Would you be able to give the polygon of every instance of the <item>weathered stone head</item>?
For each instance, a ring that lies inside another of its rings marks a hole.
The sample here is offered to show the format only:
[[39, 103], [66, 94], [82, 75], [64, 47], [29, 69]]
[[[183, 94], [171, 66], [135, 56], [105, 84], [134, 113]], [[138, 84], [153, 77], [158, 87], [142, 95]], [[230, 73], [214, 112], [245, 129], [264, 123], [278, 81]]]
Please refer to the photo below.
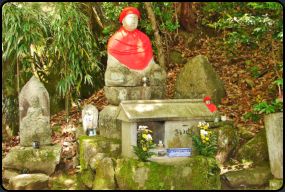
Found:
[[[109, 40], [107, 47], [108, 56], [107, 67], [105, 74], [105, 94], [108, 100], [111, 104], [118, 105], [121, 100], [153, 99], [164, 99], [166, 90], [166, 72], [159, 65], [154, 62], [152, 48], [150, 40], [147, 35], [137, 29], [138, 24], [138, 20], [140, 16], [139, 11], [133, 7], [127, 7], [121, 12], [119, 20], [123, 25]], [[142, 88], [142, 78], [144, 77], [148, 79], [148, 86], [156, 86], [156, 88]], [[140, 87], [135, 91], [128, 87]], [[119, 97], [125, 92], [124, 97]], [[149, 89], [146, 91], [141, 91], [144, 89]]]

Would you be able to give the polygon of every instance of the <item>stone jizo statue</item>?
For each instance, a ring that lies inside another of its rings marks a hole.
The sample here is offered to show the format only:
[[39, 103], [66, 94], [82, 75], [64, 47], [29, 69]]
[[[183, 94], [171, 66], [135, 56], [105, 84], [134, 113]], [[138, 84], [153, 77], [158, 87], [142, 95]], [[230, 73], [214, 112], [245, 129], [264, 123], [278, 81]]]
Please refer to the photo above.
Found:
[[138, 20], [140, 17], [140, 13], [136, 8], [132, 7], [127, 7], [121, 12], [119, 20], [123, 25], [109, 40], [107, 47], [108, 54], [107, 69], [105, 75], [105, 82], [106, 86], [142, 86], [141, 79], [146, 76], [150, 80], [149, 85], [163, 85], [166, 81], [166, 73], [159, 65], [154, 62], [152, 48], [150, 40], [147, 35], [137, 29], [138, 24]]
[[84, 133], [88, 134], [88, 131], [89, 133], [91, 129], [92, 131], [92, 133], [93, 131], [95, 136], [96, 134], [96, 129], [98, 125], [98, 111], [95, 106], [91, 105], [93, 104], [88, 104], [82, 111], [83, 128], [84, 132]]
[[208, 108], [212, 113], [216, 111], [217, 111], [217, 107], [212, 103], [211, 102], [211, 98], [209, 97], [205, 97], [204, 100], [205, 103]]

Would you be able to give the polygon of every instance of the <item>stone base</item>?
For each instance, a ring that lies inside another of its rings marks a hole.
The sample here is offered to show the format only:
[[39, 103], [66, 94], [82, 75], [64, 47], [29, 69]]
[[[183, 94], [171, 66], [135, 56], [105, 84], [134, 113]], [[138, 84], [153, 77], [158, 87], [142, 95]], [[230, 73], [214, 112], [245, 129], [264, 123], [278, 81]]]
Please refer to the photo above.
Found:
[[110, 105], [106, 107], [99, 113], [99, 126], [100, 136], [102, 137], [116, 139], [121, 139], [121, 121], [116, 119], [115, 116], [118, 107], [113, 105]]
[[11, 179], [9, 183], [9, 190], [37, 190], [44, 189], [48, 187], [48, 182], [49, 176], [40, 173], [38, 174], [23, 174], [16, 176], [12, 178]]
[[123, 100], [146, 100], [161, 99], [165, 99], [166, 93], [166, 86], [150, 86], [142, 87], [144, 86], [126, 87], [114, 87], [104, 86], [105, 95], [109, 102], [110, 103], [114, 105], [120, 105], [118, 104]]
[[3, 167], [5, 169], [15, 169], [21, 171], [25, 170], [26, 169], [31, 173], [43, 173], [47, 175], [51, 175], [54, 173], [56, 165], [59, 164], [61, 156], [62, 150], [62, 146], [57, 144], [52, 144], [54, 145], [42, 145], [37, 149], [33, 149], [33, 147], [25, 147], [17, 146], [11, 149], [9, 153], [7, 155], [2, 161]]

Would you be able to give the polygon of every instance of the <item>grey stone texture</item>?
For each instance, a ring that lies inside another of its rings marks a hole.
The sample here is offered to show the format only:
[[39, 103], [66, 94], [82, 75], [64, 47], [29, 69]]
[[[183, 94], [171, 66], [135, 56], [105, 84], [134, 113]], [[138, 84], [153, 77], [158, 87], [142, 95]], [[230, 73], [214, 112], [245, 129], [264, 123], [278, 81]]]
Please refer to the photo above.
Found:
[[4, 170], [2, 180], [5, 182], [9, 182], [10, 178], [14, 177], [19, 175], [20, 174], [16, 171], [6, 170]]
[[11, 149], [10, 151], [2, 161], [3, 167], [5, 169], [12, 169], [16, 170], [21, 171], [25, 168], [31, 173], [43, 173], [47, 175], [50, 175], [54, 173], [56, 165], [59, 164], [62, 151], [62, 145], [54, 144], [49, 146], [48, 145], [42, 146], [41, 145], [39, 149], [33, 149], [33, 147], [25, 147], [25, 149], [21, 149], [21, 146], [17, 146]]
[[239, 144], [239, 136], [237, 130], [235, 129], [231, 126], [223, 126], [225, 127], [221, 127], [213, 129], [213, 132], [216, 134], [217, 138], [217, 143], [218, 151], [214, 152], [214, 155], [217, 161], [221, 164], [222, 164], [226, 161], [230, 159], [229, 158], [234, 156], [237, 152], [237, 151]]
[[41, 173], [37, 173], [39, 174], [22, 174], [11, 178], [9, 182], [9, 190], [38, 190], [43, 189], [48, 187], [48, 182], [49, 176], [46, 175]]
[[126, 87], [120, 86], [122, 87], [112, 87], [104, 86], [105, 95], [109, 102], [113, 105], [119, 105], [120, 102], [124, 100], [143, 100], [160, 99], [164, 99], [166, 95], [166, 88], [165, 84], [160, 86], [149, 86], [143, 87], [145, 86]]
[[106, 157], [100, 161], [98, 166], [96, 170], [96, 176], [94, 180], [92, 190], [114, 190], [116, 189], [115, 172], [115, 164], [111, 158], [110, 157]]
[[275, 113], [269, 114], [264, 116], [265, 127], [266, 131], [266, 135], [268, 147], [269, 156], [271, 171], [275, 178], [279, 179], [283, 179], [283, 120], [284, 122], [283, 116], [283, 112], [277, 112], [279, 113]]
[[[105, 79], [104, 77], [105, 84], [104, 88], [106, 97], [110, 103], [114, 105], [118, 105], [123, 100], [129, 100], [160, 99], [164, 99], [166, 95], [166, 79], [167, 79], [165, 70], [155, 63], [153, 59], [151, 60], [146, 68], [142, 70], [132, 70], [127, 67], [121, 63], [115, 58], [110, 54], [108, 54], [107, 68], [105, 74]], [[148, 81], [146, 87], [143, 86], [142, 77], [147, 77]]]
[[121, 121], [116, 119], [115, 116], [118, 106], [110, 105], [109, 105], [103, 109], [99, 114], [99, 120], [100, 118], [99, 124], [100, 136], [103, 137], [117, 139], [121, 139]]
[[82, 111], [82, 118], [83, 130], [85, 134], [87, 130], [88, 129], [92, 129], [97, 128], [98, 124], [98, 111], [96, 107], [91, 104], [86, 105]]
[[49, 145], [51, 142], [50, 117], [49, 99], [49, 95], [44, 85], [39, 82], [33, 75], [30, 80], [24, 86], [19, 95], [19, 115], [20, 121], [19, 119], [20, 125], [20, 142], [21, 146], [32, 146], [34, 141], [40, 141], [40, 145]]
[[[79, 138], [80, 157], [80, 161], [81, 169], [85, 170], [90, 165], [90, 161], [92, 163], [91, 159], [96, 155], [100, 153], [106, 153], [110, 154], [111, 157], [116, 157], [121, 154], [121, 140], [113, 139], [106, 138], [99, 136], [90, 137], [86, 135], [81, 135]], [[113, 145], [118, 146], [115, 151]], [[94, 168], [96, 167], [92, 165], [93, 169]]]
[[269, 161], [268, 150], [268, 148], [266, 138], [266, 132], [264, 128], [263, 130], [259, 132], [256, 136], [251, 139], [241, 147], [238, 151], [236, 155], [236, 157], [241, 163], [243, 160], [247, 161], [251, 161], [257, 164], [264, 161]]
[[95, 171], [98, 166], [100, 161], [106, 157], [109, 157], [110, 155], [106, 153], [97, 153], [97, 154], [93, 156], [90, 160], [89, 164], [91, 168], [91, 169]]
[[174, 90], [174, 99], [203, 99], [207, 96], [211, 98], [211, 102], [215, 104], [215, 105], [220, 104], [221, 100], [225, 95], [225, 89], [222, 81], [210, 63], [209, 64], [208, 58], [202, 55], [198, 55], [187, 62], [180, 72], [175, 83]]
[[269, 183], [269, 180], [273, 178], [273, 175], [271, 174], [269, 165], [263, 165], [263, 166], [247, 169], [235, 171], [230, 171], [225, 173], [220, 177], [223, 177], [227, 182], [230, 187], [235, 188], [241, 188], [239, 187], [245, 188], [245, 186], [248, 190], [248, 188], [259, 187], [261, 186]]
[[148, 85], [151, 86], [166, 85], [166, 74], [165, 70], [155, 63], [153, 59], [151, 60], [146, 68], [140, 71], [141, 70], [134, 70], [130, 69], [126, 66], [121, 63], [115, 58], [112, 55], [108, 54], [107, 68], [105, 74], [105, 85], [108, 86], [116, 86], [114, 87], [120, 86], [118, 87], [125, 86], [142, 86], [142, 77], [146, 77], [150, 80], [149, 81]]

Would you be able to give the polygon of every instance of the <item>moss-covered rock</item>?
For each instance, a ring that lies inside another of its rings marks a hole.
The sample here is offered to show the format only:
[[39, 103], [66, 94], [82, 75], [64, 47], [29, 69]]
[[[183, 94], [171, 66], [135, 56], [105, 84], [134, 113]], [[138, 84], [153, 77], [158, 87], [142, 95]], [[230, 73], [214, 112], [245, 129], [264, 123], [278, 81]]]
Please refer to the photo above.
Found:
[[43, 173], [49, 175], [53, 174], [55, 170], [56, 165], [59, 164], [62, 150], [62, 146], [57, 144], [52, 144], [54, 145], [41, 145], [39, 149], [33, 149], [33, 147], [25, 147], [17, 146], [11, 149], [10, 151], [2, 161], [4, 170], [5, 169], [13, 169], [21, 171], [26, 170], [30, 172], [28, 173]]
[[100, 161], [98, 166], [96, 170], [96, 176], [94, 180], [92, 189], [95, 190], [113, 190], [117, 188], [114, 175], [115, 165], [115, 163], [110, 157], [106, 157]]
[[181, 53], [173, 51], [169, 53], [169, 62], [172, 62], [178, 64], [183, 63], [183, 59], [182, 58]]
[[80, 172], [80, 174], [79, 174], [77, 179], [81, 182], [87, 187], [91, 189], [92, 187], [93, 181], [95, 176], [95, 172], [88, 167], [87, 169]]
[[241, 147], [236, 155], [237, 160], [241, 162], [245, 161], [247, 162], [251, 161], [256, 164], [258, 164], [261, 162], [265, 161], [269, 161], [268, 150], [266, 137], [266, 133], [265, 129], [261, 131], [254, 137]]
[[269, 183], [269, 180], [273, 178], [273, 176], [270, 171], [270, 167], [268, 162], [267, 165], [265, 165], [258, 167], [247, 169], [235, 171], [230, 171], [223, 174], [222, 177], [226, 180], [230, 187], [234, 188], [245, 187], [250, 188], [254, 187], [258, 187]]
[[155, 162], [142, 162], [131, 159], [118, 159], [115, 174], [116, 179], [118, 186], [120, 190], [135, 190], [139, 189], [148, 190], [153, 190], [164, 189], [168, 190], [172, 189], [177, 190], [181, 189], [188, 190], [201, 190], [206, 189], [210, 190], [215, 189], [220, 189], [220, 185], [221, 185], [219, 177], [220, 173], [220, 169], [218, 163], [215, 159], [211, 158], [207, 158], [202, 156], [196, 156], [194, 157], [189, 157], [189, 161], [187, 165], [168, 165], [162, 164]]
[[234, 153], [236, 152], [239, 145], [239, 136], [237, 130], [230, 126], [225, 126], [223, 127], [217, 128], [213, 130], [217, 137], [218, 151], [213, 153], [215, 154], [216, 160], [222, 164], [235, 154]]
[[[91, 137], [86, 135], [81, 135], [79, 138], [80, 157], [80, 161], [81, 169], [84, 170], [89, 166], [90, 160], [92, 157], [99, 153], [107, 153], [111, 155], [112, 156], [117, 157], [118, 154], [121, 154], [121, 140], [115, 139], [111, 139], [98, 136]], [[119, 145], [119, 146], [116, 152], [109, 152], [113, 150], [113, 148], [112, 144], [114, 144]]]
[[174, 90], [174, 99], [202, 99], [206, 96], [209, 96], [214, 104], [216, 105], [220, 103], [222, 98], [225, 96], [225, 89], [222, 81], [217, 73], [210, 63], [209, 64], [208, 58], [202, 55], [198, 55], [186, 63], [179, 74], [175, 83]]

